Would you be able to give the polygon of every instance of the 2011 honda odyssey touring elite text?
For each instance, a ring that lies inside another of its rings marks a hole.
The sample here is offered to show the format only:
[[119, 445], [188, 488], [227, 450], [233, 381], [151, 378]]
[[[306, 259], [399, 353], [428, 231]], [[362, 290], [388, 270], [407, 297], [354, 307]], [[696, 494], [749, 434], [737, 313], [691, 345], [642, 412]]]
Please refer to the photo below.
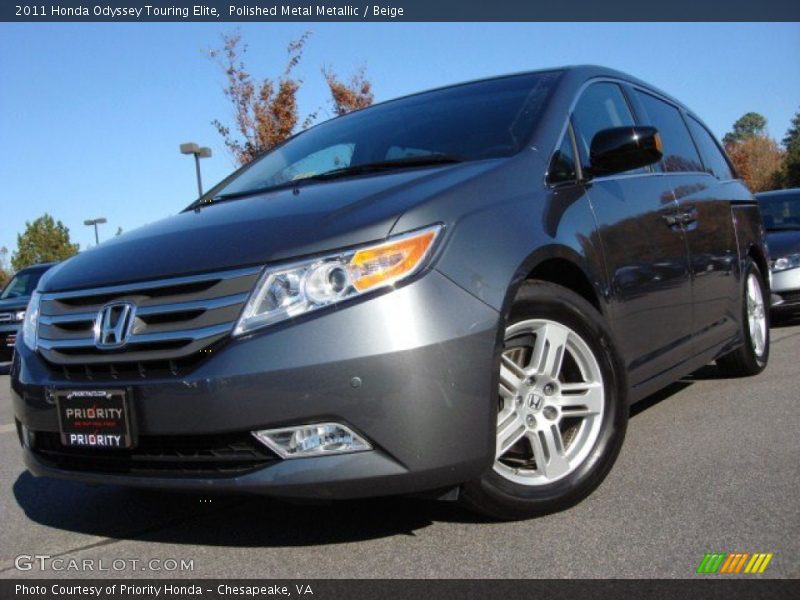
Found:
[[568, 507], [595, 489], [614, 463], [625, 434], [629, 405], [713, 360], [731, 375], [752, 375], [764, 369], [769, 353], [767, 251], [759, 208], [706, 127], [691, 111], [660, 91], [623, 73], [597, 67], [573, 67], [489, 79], [420, 93], [342, 116], [302, 132], [235, 173], [178, 215], [120, 236], [56, 266], [45, 275], [27, 310], [11, 373], [15, 415], [27, 465], [37, 475], [156, 488], [254, 492], [290, 498], [340, 498], [417, 493], [456, 497], [475, 510], [501, 518], [520, 518]]

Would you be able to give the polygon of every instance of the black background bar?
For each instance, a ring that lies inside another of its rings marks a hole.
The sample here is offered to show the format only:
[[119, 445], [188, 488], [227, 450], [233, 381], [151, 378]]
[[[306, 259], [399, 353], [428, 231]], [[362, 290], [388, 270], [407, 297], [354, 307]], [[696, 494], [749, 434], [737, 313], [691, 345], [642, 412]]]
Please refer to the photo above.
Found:
[[[340, 22], [349, 21], [372, 22], [380, 21], [403, 22], [465, 21], [482, 22], [561, 21], [800, 21], [800, 0], [664, 0], [659, 2], [636, 0], [388, 0], [370, 3], [365, 0], [318, 2], [298, 0], [213, 0], [188, 2], [180, 0], [31, 0], [27, 3], [20, 0], [3, 0], [0, 4], [0, 21], [20, 22], [91, 21], [141, 22], [154, 21], [203, 21], [207, 22], [246, 21], [264, 22], [277, 21]], [[188, 15], [147, 15], [145, 5], [161, 8], [188, 9]], [[310, 15], [286, 14], [285, 8], [309, 9]], [[230, 6], [249, 7], [252, 11], [231, 15]], [[327, 9], [343, 9], [340, 14], [319, 14], [320, 7]], [[275, 9], [275, 15], [256, 14], [253, 9]], [[83, 8], [78, 16], [67, 14], [67, 8]], [[676, 40], [654, 40], [654, 44], [668, 44]], [[64, 10], [64, 14], [52, 11], [56, 6]], [[126, 9], [115, 14], [112, 9]], [[216, 9], [216, 16], [208, 11]], [[384, 9], [376, 14], [375, 8]]]
[[[774, 598], [797, 598], [800, 587], [797, 580], [770, 580], [741, 576], [699, 575], [695, 578], [683, 580], [351, 580], [197, 580], [186, 579], [166, 580], [101, 579], [27, 580], [0, 580], [0, 598], [19, 600], [27, 598], [41, 600], [149, 600], [154, 598], [172, 600], [292, 599], [297, 600], [416, 600], [425, 599], [448, 600], [577, 600], [590, 597], [594, 600], [633, 598], [644, 600], [666, 598], [724, 600]], [[246, 586], [286, 586], [289, 595], [249, 595], [232, 593], [224, 590]], [[160, 593], [124, 594], [108, 593], [109, 586], [120, 584], [159, 588]], [[103, 588], [100, 595], [85, 594], [71, 595], [62, 592], [74, 586], [87, 586]], [[44, 594], [25, 594], [15, 589], [17, 585], [43, 588]], [[174, 593], [183, 587], [199, 593]], [[309, 585], [314, 594], [304, 593]]]

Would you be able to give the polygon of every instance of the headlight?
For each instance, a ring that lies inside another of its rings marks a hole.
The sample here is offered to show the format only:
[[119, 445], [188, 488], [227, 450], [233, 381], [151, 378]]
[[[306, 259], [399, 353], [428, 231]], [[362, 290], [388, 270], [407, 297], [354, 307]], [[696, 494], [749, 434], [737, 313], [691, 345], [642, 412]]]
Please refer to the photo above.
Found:
[[22, 327], [22, 336], [25, 344], [31, 351], [36, 351], [37, 347], [38, 325], [38, 319], [40, 307], [41, 294], [37, 291], [32, 294], [27, 308], [24, 312], [24, 319]]
[[417, 272], [424, 264], [442, 227], [438, 225], [391, 238], [384, 242], [287, 265], [281, 265], [269, 268], [260, 279], [249, 299], [234, 331], [234, 335], [240, 335], [265, 326], [316, 310], [371, 291], [393, 285]]
[[25, 311], [19, 311], [15, 313], [15, 320], [16, 322], [20, 322], [24, 320], [25, 315]]
[[800, 267], [800, 253], [779, 258], [773, 261], [771, 268], [772, 272], [778, 272], [798, 267]]

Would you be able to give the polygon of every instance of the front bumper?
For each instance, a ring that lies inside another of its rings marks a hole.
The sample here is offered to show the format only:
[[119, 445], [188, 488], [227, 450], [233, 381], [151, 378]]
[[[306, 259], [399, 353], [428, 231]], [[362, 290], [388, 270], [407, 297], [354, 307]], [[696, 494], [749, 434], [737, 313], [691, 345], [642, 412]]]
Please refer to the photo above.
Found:
[[349, 425], [370, 440], [375, 450], [353, 454], [272, 461], [267, 466], [233, 476], [144, 475], [61, 468], [41, 459], [35, 448], [25, 448], [25, 462], [34, 474], [92, 482], [186, 490], [254, 492], [288, 497], [343, 498], [419, 492], [453, 485], [476, 478], [493, 463], [498, 313], [434, 270], [418, 280], [395, 291], [294, 323], [226, 342], [187, 376], [77, 383], [67, 379], [20, 343], [11, 368], [14, 412], [20, 424], [32, 432], [58, 432], [58, 417], [45, 392], [51, 388], [103, 388], [125, 386], [131, 390], [133, 422], [139, 436], [174, 436], [227, 434], [313, 422], [334, 421]]
[[791, 311], [800, 310], [800, 267], [772, 273], [771, 302], [771, 308], [776, 311]]

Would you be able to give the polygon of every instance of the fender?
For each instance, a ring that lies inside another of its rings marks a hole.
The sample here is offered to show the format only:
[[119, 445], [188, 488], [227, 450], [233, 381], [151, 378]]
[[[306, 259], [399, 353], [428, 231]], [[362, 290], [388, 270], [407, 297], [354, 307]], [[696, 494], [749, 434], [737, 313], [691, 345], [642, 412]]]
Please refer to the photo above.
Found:
[[510, 306], [520, 287], [537, 269], [548, 261], [555, 259], [564, 260], [577, 269], [591, 286], [598, 303], [601, 314], [605, 317], [609, 315], [610, 294], [605, 274], [604, 265], [590, 265], [588, 260], [570, 247], [560, 244], [549, 244], [538, 248], [525, 258], [517, 268], [511, 281], [502, 305], [501, 314], [505, 317], [508, 313]]

